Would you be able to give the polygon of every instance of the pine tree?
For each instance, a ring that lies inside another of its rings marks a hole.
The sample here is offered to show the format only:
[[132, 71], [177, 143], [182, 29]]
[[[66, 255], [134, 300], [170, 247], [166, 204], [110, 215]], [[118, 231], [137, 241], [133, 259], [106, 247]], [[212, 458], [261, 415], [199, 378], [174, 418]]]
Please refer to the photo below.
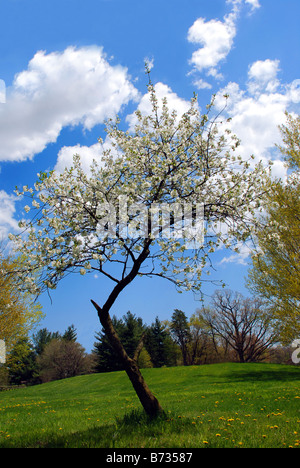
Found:
[[[124, 347], [130, 357], [132, 359], [141, 337], [145, 331], [145, 327], [141, 318], [136, 318], [136, 316], [129, 311], [120, 320], [115, 316], [112, 317], [112, 322], [115, 329], [119, 336], [122, 340]], [[97, 357], [97, 364], [95, 368], [97, 372], [108, 372], [112, 371], [123, 370], [124, 368], [119, 360], [115, 351], [103, 329], [95, 335], [96, 340], [93, 351]]]
[[184, 312], [178, 309], [175, 309], [172, 318], [171, 325], [170, 330], [171, 328], [172, 335], [175, 341], [180, 347], [182, 353], [183, 361], [184, 366], [189, 364], [188, 347], [191, 338], [190, 334], [190, 330], [187, 317]]
[[151, 357], [152, 362], [154, 367], [171, 366], [176, 364], [176, 355], [175, 346], [168, 331], [166, 326], [156, 317], [155, 321], [150, 328], [147, 335], [146, 347]]
[[69, 326], [61, 338], [67, 341], [70, 341], [75, 342], [77, 339], [77, 333], [74, 325], [72, 324], [73, 325]]

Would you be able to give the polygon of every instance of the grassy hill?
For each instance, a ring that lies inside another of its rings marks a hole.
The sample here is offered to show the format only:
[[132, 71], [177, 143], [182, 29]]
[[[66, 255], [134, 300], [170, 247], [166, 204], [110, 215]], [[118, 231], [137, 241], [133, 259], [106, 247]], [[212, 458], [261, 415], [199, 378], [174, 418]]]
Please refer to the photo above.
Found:
[[149, 422], [141, 410], [140, 404], [125, 373], [121, 372], [88, 375], [0, 393], [0, 447], [107, 447], [145, 448], [239, 447], [300, 447], [300, 367], [263, 364], [230, 364], [154, 369], [145, 369], [143, 373], [150, 388], [155, 393], [166, 412], [167, 418]]

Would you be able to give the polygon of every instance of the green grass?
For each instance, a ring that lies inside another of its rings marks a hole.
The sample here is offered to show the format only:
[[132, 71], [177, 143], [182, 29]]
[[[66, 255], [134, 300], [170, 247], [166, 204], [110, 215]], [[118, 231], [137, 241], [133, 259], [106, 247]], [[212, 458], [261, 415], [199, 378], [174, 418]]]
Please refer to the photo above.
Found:
[[219, 364], [215, 365], [153, 369], [145, 369], [143, 373], [150, 388], [155, 393], [166, 412], [166, 417], [153, 421], [147, 419], [125, 373], [121, 372], [88, 375], [0, 393], [0, 447], [52, 447], [161, 448], [232, 447], [269, 448], [300, 447], [300, 367], [263, 364]]

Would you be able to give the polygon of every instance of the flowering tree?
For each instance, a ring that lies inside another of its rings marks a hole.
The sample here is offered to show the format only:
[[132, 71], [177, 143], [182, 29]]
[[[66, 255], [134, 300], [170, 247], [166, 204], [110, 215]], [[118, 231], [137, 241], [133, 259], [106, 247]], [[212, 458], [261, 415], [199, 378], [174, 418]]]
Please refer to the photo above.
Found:
[[[120, 293], [138, 276], [159, 276], [173, 282], [178, 290], [200, 290], [202, 272], [211, 253], [222, 244], [237, 249], [251, 234], [253, 214], [260, 204], [268, 185], [267, 171], [260, 165], [234, 155], [240, 141], [228, 131], [220, 135], [218, 131], [218, 117], [211, 119], [212, 105], [208, 106], [206, 115], [200, 115], [196, 97], [192, 99], [190, 109], [180, 118], [168, 109], [167, 101], [158, 102], [154, 86], [149, 78], [148, 90], [152, 111], [148, 116], [136, 111], [136, 123], [134, 132], [124, 132], [119, 127], [119, 122], [109, 121], [106, 129], [111, 145], [109, 149], [104, 149], [101, 161], [94, 161], [88, 174], [83, 171], [80, 156], [74, 155], [74, 166], [60, 174], [53, 172], [40, 174], [34, 189], [25, 188], [18, 194], [30, 196], [31, 206], [27, 205], [27, 211], [34, 210], [32, 221], [20, 223], [28, 235], [13, 236], [17, 249], [24, 253], [29, 260], [26, 270], [20, 272], [21, 284], [33, 293], [39, 294], [46, 289], [53, 289], [64, 276], [72, 272], [87, 273], [97, 271], [111, 280], [111, 290], [104, 304], [100, 306], [92, 299], [102, 325], [129, 377], [146, 412], [152, 416], [162, 411], [160, 404], [147, 386], [137, 366], [137, 358], [142, 346], [141, 340], [133, 358], [129, 358], [113, 326], [109, 312]], [[196, 211], [203, 206], [205, 222], [204, 230], [200, 236], [198, 231], [203, 228]], [[182, 225], [186, 206], [189, 213], [188, 229], [183, 229]]]

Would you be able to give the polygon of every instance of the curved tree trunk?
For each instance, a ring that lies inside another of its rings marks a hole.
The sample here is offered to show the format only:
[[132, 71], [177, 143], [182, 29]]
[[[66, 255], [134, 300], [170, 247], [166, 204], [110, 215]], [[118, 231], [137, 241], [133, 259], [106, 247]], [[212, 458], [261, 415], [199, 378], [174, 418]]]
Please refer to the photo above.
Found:
[[138, 346], [138, 348], [133, 359], [129, 357], [120, 340], [114, 328], [108, 311], [104, 311], [99, 305], [92, 300], [92, 302], [98, 313], [99, 319], [111, 344], [123, 365], [126, 372], [146, 413], [151, 417], [155, 417], [162, 413], [163, 409], [157, 399], [150, 390], [141, 373], [137, 364], [138, 356], [142, 346]]

